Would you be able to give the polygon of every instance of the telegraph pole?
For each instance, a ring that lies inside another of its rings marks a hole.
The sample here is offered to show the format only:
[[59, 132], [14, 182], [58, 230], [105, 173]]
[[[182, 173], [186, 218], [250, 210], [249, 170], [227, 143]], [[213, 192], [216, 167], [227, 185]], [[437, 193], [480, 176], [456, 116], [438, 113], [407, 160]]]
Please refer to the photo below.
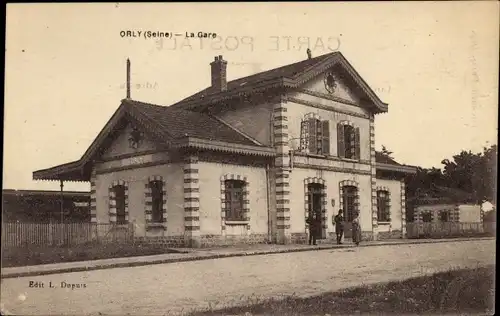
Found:
[[60, 181], [60, 210], [61, 224], [62, 224], [64, 220], [63, 215], [64, 215], [63, 200], [63, 188], [64, 186], [62, 178]]

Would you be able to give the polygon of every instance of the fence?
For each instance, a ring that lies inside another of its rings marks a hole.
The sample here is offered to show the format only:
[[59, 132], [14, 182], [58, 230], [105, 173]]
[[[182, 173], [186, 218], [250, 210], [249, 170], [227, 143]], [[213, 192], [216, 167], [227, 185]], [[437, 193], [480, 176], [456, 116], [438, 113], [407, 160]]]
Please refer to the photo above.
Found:
[[132, 242], [134, 239], [134, 226], [127, 224], [123, 225], [96, 223], [18, 223], [2, 223], [2, 247], [25, 247], [34, 245], [39, 246], [73, 246], [87, 243], [96, 242], [104, 243], [107, 242]]
[[416, 223], [406, 223], [407, 237], [410, 238], [442, 238], [449, 237], [472, 236], [481, 236], [494, 234], [494, 227], [492, 227], [492, 223], [470, 222], [430, 222]]

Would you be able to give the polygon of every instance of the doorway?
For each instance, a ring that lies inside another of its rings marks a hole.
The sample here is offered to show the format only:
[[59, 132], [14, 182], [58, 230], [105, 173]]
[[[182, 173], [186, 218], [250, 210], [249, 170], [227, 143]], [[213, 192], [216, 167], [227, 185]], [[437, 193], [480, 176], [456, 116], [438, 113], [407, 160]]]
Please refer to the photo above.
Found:
[[357, 199], [358, 191], [357, 187], [353, 186], [342, 186], [342, 200], [344, 215], [344, 238], [352, 238], [352, 222], [354, 215], [358, 210]]
[[319, 239], [326, 239], [326, 230], [324, 227], [323, 209], [324, 205], [324, 185], [316, 183], [311, 183], [307, 185], [308, 191], [308, 202], [309, 200], [308, 209], [308, 217], [310, 218], [314, 215], [321, 219], [321, 225], [320, 223], [321, 228], [317, 231], [316, 238]]

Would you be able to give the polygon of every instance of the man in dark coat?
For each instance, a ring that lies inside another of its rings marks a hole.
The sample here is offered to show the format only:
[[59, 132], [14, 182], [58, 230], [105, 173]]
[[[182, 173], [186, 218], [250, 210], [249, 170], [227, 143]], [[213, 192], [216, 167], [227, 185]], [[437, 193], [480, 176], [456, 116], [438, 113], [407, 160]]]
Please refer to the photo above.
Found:
[[317, 245], [316, 241], [320, 223], [319, 224], [319, 219], [316, 214], [311, 214], [306, 221], [308, 225], [309, 223], [309, 245], [314, 244], [312, 245]]
[[334, 217], [335, 228], [337, 240], [337, 244], [342, 244], [342, 239], [344, 231], [344, 223], [343, 210], [339, 210], [338, 214]]

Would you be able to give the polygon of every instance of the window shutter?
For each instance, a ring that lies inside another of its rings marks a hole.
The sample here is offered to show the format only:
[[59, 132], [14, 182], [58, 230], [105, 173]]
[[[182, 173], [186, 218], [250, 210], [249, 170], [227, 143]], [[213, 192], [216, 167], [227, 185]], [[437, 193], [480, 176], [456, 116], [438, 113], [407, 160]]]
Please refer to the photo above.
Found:
[[309, 153], [316, 154], [317, 152], [317, 126], [316, 121], [318, 121], [314, 118], [312, 118], [308, 119], [309, 123], [308, 122], [309, 130]]
[[232, 202], [230, 188], [227, 181], [226, 180], [225, 189], [225, 201], [224, 205], [225, 207], [225, 216], [226, 220], [232, 220], [231, 207], [231, 200]]
[[359, 214], [360, 209], [359, 208], [359, 191], [357, 187], [354, 190], [354, 197], [355, 195], [354, 199], [355, 211]]
[[308, 120], [302, 120], [301, 123], [300, 143], [300, 151], [304, 151], [309, 147], [308, 144], [309, 138], [308, 140], [309, 132], [308, 128], [309, 128]]
[[344, 134], [344, 127], [342, 124], [338, 123], [337, 126], [337, 155], [340, 157], [345, 157], [345, 153]]
[[388, 192], [386, 192], [386, 210], [385, 208], [386, 214], [386, 218], [389, 223], [391, 220], [391, 215], [390, 210], [391, 206], [390, 193]]
[[355, 128], [354, 131], [354, 153], [353, 158], [358, 159], [360, 159], [360, 133], [359, 128]]
[[317, 154], [321, 154], [323, 153], [322, 140], [323, 131], [322, 124], [323, 122], [317, 119], [316, 120], [316, 142], [317, 146], [316, 151]]
[[322, 122], [322, 154], [324, 154], [326, 155], [330, 153], [330, 142], [329, 125], [329, 121], [326, 120]]
[[382, 212], [381, 208], [383, 207], [382, 200], [381, 196], [380, 191], [377, 191], [377, 221], [382, 221]]

